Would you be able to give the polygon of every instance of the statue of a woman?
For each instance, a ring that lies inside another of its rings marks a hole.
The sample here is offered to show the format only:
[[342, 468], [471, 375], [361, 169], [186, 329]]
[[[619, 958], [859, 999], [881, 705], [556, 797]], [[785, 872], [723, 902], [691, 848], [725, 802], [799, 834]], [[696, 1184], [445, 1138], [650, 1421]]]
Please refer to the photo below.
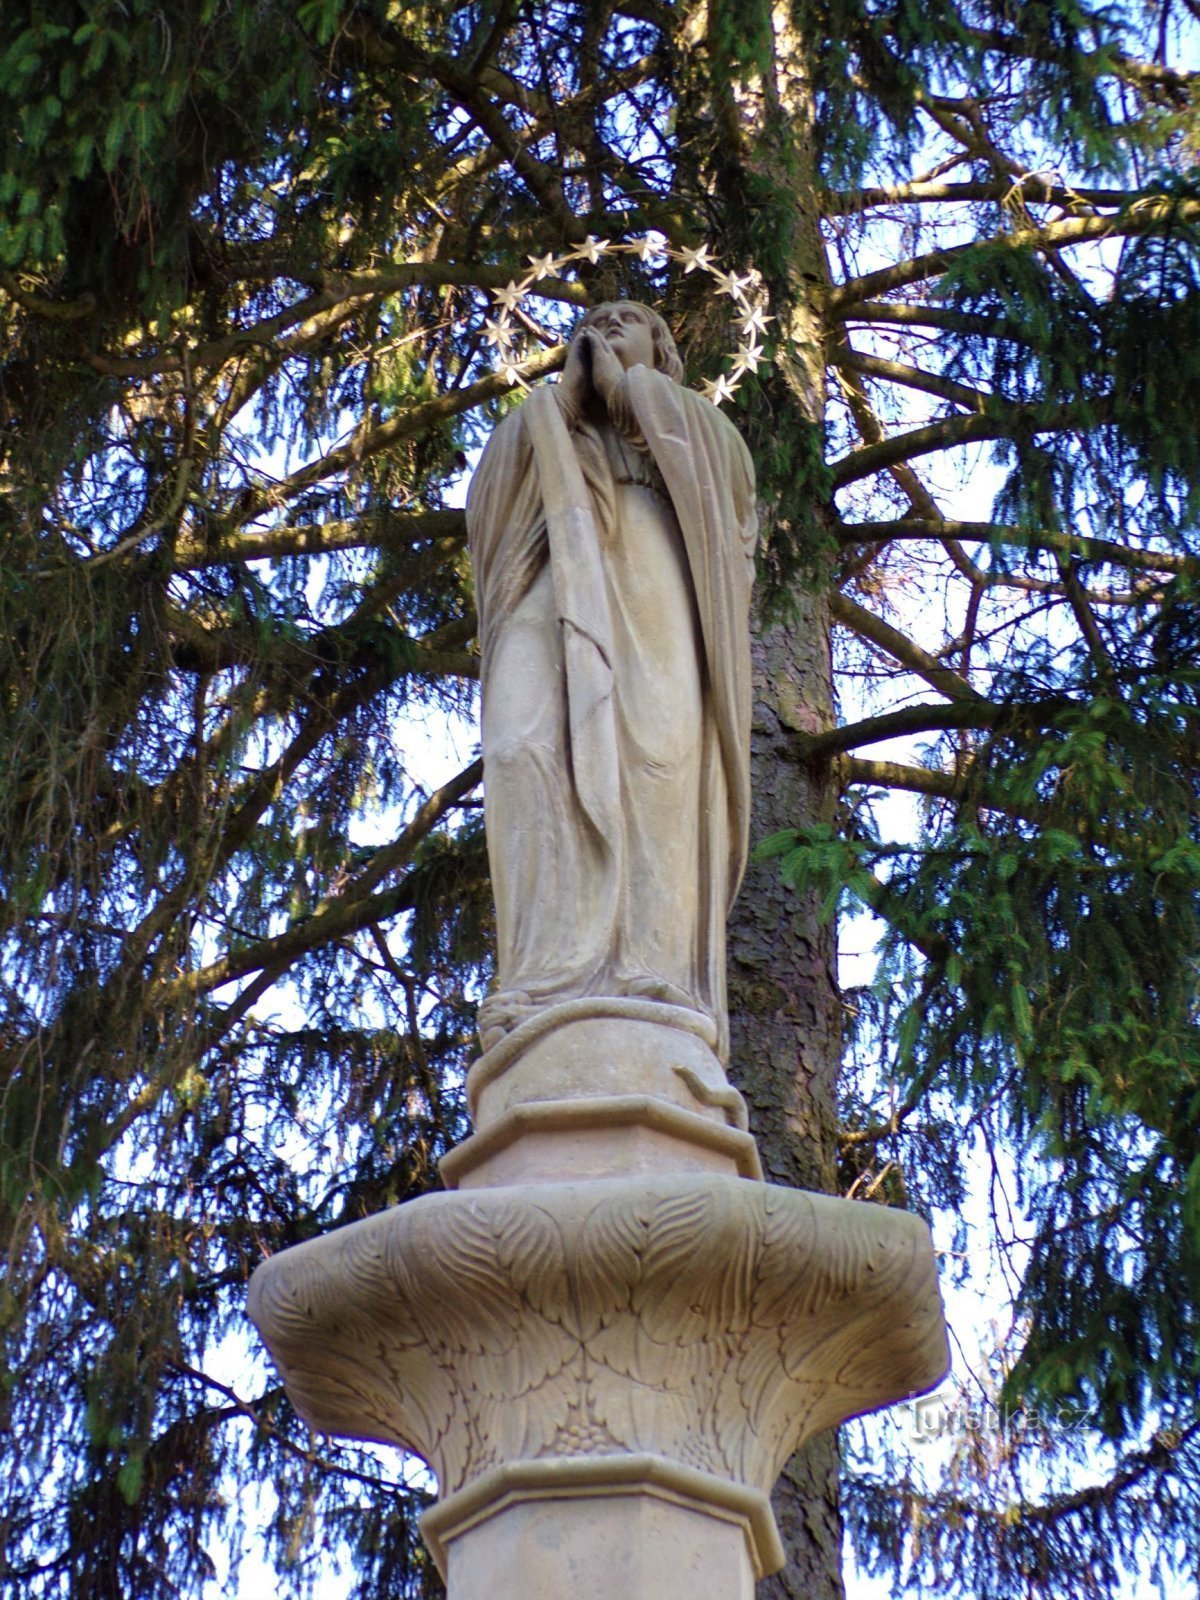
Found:
[[727, 1058], [724, 925], [744, 867], [747, 843], [750, 689], [748, 614], [756, 526], [753, 466], [738, 432], [716, 408], [680, 385], [681, 364], [665, 322], [648, 307], [620, 301], [589, 311], [574, 332], [561, 382], [538, 389], [492, 435], [471, 485], [466, 512], [480, 614], [486, 819], [498, 924], [497, 984], [479, 1014], [485, 1048], [545, 1006], [583, 997], [618, 997], [662, 1002], [704, 1013], [715, 1022], [718, 1056]]

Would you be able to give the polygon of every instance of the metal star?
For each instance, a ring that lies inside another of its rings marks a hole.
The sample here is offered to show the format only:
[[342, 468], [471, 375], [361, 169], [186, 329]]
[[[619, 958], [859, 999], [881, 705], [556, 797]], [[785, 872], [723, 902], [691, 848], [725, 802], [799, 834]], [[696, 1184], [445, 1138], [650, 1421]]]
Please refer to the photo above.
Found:
[[601, 240], [589, 234], [583, 243], [575, 247], [572, 257], [586, 260], [593, 264], [599, 260], [600, 256], [608, 250], [610, 241], [606, 239]]
[[514, 340], [514, 330], [507, 321], [500, 319], [486, 319], [484, 323], [484, 336], [487, 343], [492, 346], [497, 347], [503, 352], [509, 348]]
[[766, 314], [760, 305], [747, 310], [736, 319], [745, 338], [754, 339], [765, 334], [765, 324], [775, 319]]
[[712, 403], [716, 406], [733, 397], [739, 386], [737, 380], [728, 374], [722, 374], [716, 379], [711, 397]]
[[566, 254], [528, 254], [529, 269], [521, 277], [492, 292], [496, 314], [484, 321], [484, 338], [499, 359], [499, 371], [508, 384], [528, 390], [516, 358], [517, 333], [510, 320], [539, 280], [557, 274], [571, 262], [597, 263], [602, 256], [622, 253], [637, 256], [643, 263], [666, 258], [680, 263], [686, 274], [700, 269], [714, 279], [717, 292], [731, 298], [730, 320], [740, 331], [740, 343], [730, 360], [730, 371], [701, 384], [699, 393], [718, 407], [737, 393], [743, 374], [755, 372], [764, 359], [762, 340], [768, 323], [774, 321], [761, 306], [752, 305], [749, 295], [762, 280], [753, 268], [744, 273], [722, 271], [707, 242], [697, 247], [673, 247], [662, 233], [654, 229], [641, 235], [615, 241], [590, 234]]
[[699, 390], [701, 397], [710, 401], [714, 406], [718, 406], [735, 394], [738, 388], [738, 382], [727, 374], [722, 374], [715, 380], [706, 380], [701, 383]]
[[644, 261], [649, 261], [652, 257], [663, 254], [665, 247], [665, 241], [663, 236], [649, 233], [642, 237], [631, 240], [629, 246], [630, 251]]
[[736, 352], [733, 358], [731, 374], [735, 378], [745, 371], [755, 372], [764, 359], [763, 348], [759, 343], [742, 347]]
[[707, 271], [712, 271], [712, 266], [708, 244], [704, 243], [697, 250], [686, 247], [681, 248], [675, 258], [684, 264], [685, 273], [689, 273], [698, 268]]
[[517, 309], [526, 292], [524, 286], [512, 280], [502, 289], [492, 291], [493, 296], [497, 303], [504, 307], [506, 311], [511, 312]]
[[711, 274], [719, 286], [718, 292], [739, 300], [743, 298], [744, 290], [752, 284], [753, 280], [752, 276], [748, 274], [739, 276], [736, 272], [724, 273], [714, 269]]
[[534, 281], [539, 281], [543, 278], [555, 275], [562, 264], [563, 258], [557, 257], [552, 252], [539, 257], [533, 254], [527, 256], [534, 274]]

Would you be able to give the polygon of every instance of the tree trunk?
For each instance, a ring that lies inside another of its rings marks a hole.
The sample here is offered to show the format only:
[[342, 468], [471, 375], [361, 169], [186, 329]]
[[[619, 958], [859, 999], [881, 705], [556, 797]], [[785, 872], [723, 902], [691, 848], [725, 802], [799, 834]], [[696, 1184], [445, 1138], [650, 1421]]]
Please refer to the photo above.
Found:
[[[749, 1105], [751, 1121], [769, 1181], [828, 1192], [834, 1189], [836, 1148], [835, 1089], [841, 1042], [833, 926], [820, 923], [813, 898], [801, 899], [781, 882], [777, 862], [752, 863], [729, 928], [729, 979], [733, 1075]], [[755, 696], [752, 744], [752, 840], [757, 841], [782, 828], [827, 816], [832, 794], [797, 764], [790, 748], [792, 732], [826, 727], [832, 719], [829, 618], [822, 598], [801, 595], [794, 619], [760, 628], [754, 644]], [[774, 1506], [788, 1557], [787, 1567], [761, 1589], [772, 1600], [834, 1600], [842, 1595], [837, 1437], [832, 1431], [815, 1439], [790, 1462], [775, 1491]]]
[[[746, 230], [734, 253], [762, 272], [778, 324], [778, 369], [770, 380], [769, 414], [750, 419], [756, 442], [773, 452], [785, 429], [795, 434], [793, 461], [805, 461], [803, 433], [820, 429], [825, 413], [824, 325], [819, 302], [827, 278], [814, 167], [813, 101], [803, 42], [780, 16], [763, 6], [745, 61], [725, 83], [714, 71], [715, 119], [726, 135], [727, 158], [714, 175], [734, 231]], [[769, 1182], [833, 1193], [836, 1179], [836, 1085], [841, 1053], [841, 1022], [833, 924], [820, 922], [815, 897], [802, 899], [782, 883], [776, 861], [751, 862], [729, 929], [729, 985], [733, 1076], [744, 1095]], [[833, 722], [830, 612], [819, 573], [825, 562], [813, 547], [805, 553], [806, 580], [788, 594], [786, 620], [758, 620], [754, 648], [751, 840], [752, 846], [781, 829], [828, 819], [835, 796], [826, 772], [811, 772], [796, 762], [793, 734], [827, 729]], [[842, 1596], [838, 1437], [834, 1431], [809, 1442], [787, 1465], [772, 1498], [788, 1561], [760, 1590], [770, 1600], [835, 1600]], [[765, 484], [767, 514], [803, 526], [820, 525], [825, 509], [794, 503], [814, 490], [783, 471], [787, 482]], [[751, 33], [742, 5], [729, 12], [713, 0], [709, 12], [722, 29]]]

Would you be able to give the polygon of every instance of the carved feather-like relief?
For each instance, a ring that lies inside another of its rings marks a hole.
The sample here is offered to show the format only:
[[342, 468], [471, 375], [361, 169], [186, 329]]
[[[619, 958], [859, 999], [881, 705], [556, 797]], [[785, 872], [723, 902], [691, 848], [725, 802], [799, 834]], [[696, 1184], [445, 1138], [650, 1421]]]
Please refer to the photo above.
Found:
[[447, 1493], [501, 1461], [648, 1451], [767, 1490], [796, 1443], [831, 1422], [934, 1384], [945, 1367], [944, 1337], [928, 1233], [914, 1217], [724, 1177], [693, 1175], [471, 1191], [428, 1197], [284, 1254], [256, 1274], [252, 1310], [301, 1410], [318, 1428], [404, 1443], [428, 1459]]
[[567, 1332], [553, 1302], [555, 1284], [563, 1277], [562, 1250], [555, 1219], [530, 1207], [497, 1206], [476, 1198], [440, 1195], [424, 1213], [417, 1228], [396, 1232], [396, 1282], [402, 1293], [404, 1312], [419, 1318], [426, 1350], [457, 1389], [452, 1434], [438, 1440], [439, 1462], [433, 1463], [443, 1484], [454, 1486], [499, 1461], [543, 1453], [555, 1433], [557, 1414], [577, 1390], [578, 1342]]
[[[293, 1403], [314, 1428], [403, 1445], [421, 1452], [435, 1431], [420, 1413], [436, 1404], [436, 1394], [420, 1382], [410, 1396], [405, 1355], [413, 1354], [423, 1363], [418, 1332], [395, 1328], [384, 1335], [373, 1312], [371, 1260], [381, 1261], [380, 1230], [365, 1223], [282, 1253], [256, 1272], [251, 1284], [249, 1309], [283, 1371]], [[324, 1359], [329, 1349], [356, 1351], [354, 1361]], [[443, 1405], [443, 1428], [450, 1408]]]
[[605, 1330], [625, 1327], [629, 1315], [631, 1294], [640, 1272], [640, 1263], [646, 1247], [652, 1204], [639, 1185], [631, 1185], [621, 1196], [599, 1195], [582, 1219], [573, 1253], [579, 1303], [587, 1320], [580, 1327], [594, 1354], [598, 1354]]

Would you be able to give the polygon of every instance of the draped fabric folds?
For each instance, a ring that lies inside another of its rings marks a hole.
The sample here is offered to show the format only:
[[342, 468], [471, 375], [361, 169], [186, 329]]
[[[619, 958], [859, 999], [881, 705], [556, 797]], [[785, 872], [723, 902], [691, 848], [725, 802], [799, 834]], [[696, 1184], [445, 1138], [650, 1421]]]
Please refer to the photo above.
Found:
[[624, 421], [620, 436], [609, 421], [567, 419], [555, 385], [537, 390], [493, 433], [471, 485], [466, 514], [481, 621], [486, 815], [498, 922], [497, 986], [480, 1013], [485, 1043], [543, 1005], [581, 996], [638, 996], [692, 1006], [717, 1021], [721, 1059], [727, 1055], [723, 928], [745, 866], [748, 834], [750, 683], [748, 611], [756, 528], [753, 467], [741, 436], [717, 409], [656, 371], [633, 366], [610, 413]]

